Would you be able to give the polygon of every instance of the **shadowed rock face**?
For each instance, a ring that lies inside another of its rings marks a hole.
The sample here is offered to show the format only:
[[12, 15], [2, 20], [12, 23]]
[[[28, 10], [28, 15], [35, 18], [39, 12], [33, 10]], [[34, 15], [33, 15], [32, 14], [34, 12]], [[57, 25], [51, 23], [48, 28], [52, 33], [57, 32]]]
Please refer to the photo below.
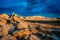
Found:
[[[53, 40], [54, 39], [54, 36], [56, 37], [56, 40], [58, 39], [59, 40], [59, 38], [60, 36], [58, 36], [59, 35], [58, 32], [60, 32], [60, 31], [55, 31], [55, 29], [57, 30], [56, 28], [60, 28], [60, 26], [57, 25], [57, 26], [51, 24], [45, 24], [44, 23], [42, 24], [42, 23], [38, 23], [38, 22], [37, 23], [32, 23], [32, 22], [24, 21], [24, 20], [27, 20], [26, 17], [21, 17], [15, 14], [13, 14], [11, 16], [9, 16], [5, 14], [2, 14], [0, 15], [0, 40]], [[40, 18], [38, 17], [39, 19], [36, 20], [39, 20]], [[32, 16], [31, 18], [33, 18]], [[46, 18], [44, 17], [44, 19]], [[54, 33], [52, 31], [54, 31]], [[57, 32], [56, 34], [55, 32]], [[53, 35], [53, 34], [55, 34]], [[41, 17], [41, 16], [40, 17]], [[36, 19], [36, 18], [35, 19]], [[31, 19], [30, 19], [31, 20]], [[51, 20], [52, 20], [52, 19]], [[54, 19], [55, 20], [55, 19]], [[55, 28], [55, 29], [54, 28]], [[58, 34], [58, 35], [57, 34]], [[56, 35], [57, 35], [57, 36]]]

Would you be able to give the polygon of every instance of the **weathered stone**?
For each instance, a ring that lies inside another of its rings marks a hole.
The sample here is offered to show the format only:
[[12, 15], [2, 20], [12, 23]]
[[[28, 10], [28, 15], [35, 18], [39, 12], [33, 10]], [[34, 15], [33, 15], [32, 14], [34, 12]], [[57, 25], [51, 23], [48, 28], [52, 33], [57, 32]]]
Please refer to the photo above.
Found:
[[0, 40], [17, 40], [16, 37], [9, 35], [4, 35]]
[[30, 40], [40, 40], [40, 38], [36, 37], [38, 36], [32, 35], [30, 36]]
[[[32, 22], [28, 22], [30, 19], [31, 21], [35, 20], [39, 20], [40, 22], [40, 19], [44, 21], [48, 20], [49, 21], [53, 20], [51, 18], [47, 18], [40, 16], [41, 17], [38, 16], [34, 17], [36, 16], [30, 17], [22, 17], [15, 14], [13, 14], [10, 16], [9, 16], [6, 14], [1, 14], [0, 17], [0, 40], [41, 40], [41, 39], [38, 35], [38, 38], [36, 34], [39, 34], [43, 37], [47, 36], [48, 37], [52, 36], [50, 35], [51, 31], [52, 31], [54, 30], [49, 30], [47, 29], [56, 28], [60, 28], [60, 26], [56, 25], [56, 26], [52, 24], [52, 25], [48, 23], [48, 24], [41, 23], [37, 22], [33, 22], [32, 24]], [[56, 20], [54, 19], [53, 19], [54, 21]], [[28, 20], [28, 21], [24, 21], [27, 20]], [[47, 39], [49, 40], [49, 38]], [[12, 37], [12, 35], [13, 35], [13, 36]]]

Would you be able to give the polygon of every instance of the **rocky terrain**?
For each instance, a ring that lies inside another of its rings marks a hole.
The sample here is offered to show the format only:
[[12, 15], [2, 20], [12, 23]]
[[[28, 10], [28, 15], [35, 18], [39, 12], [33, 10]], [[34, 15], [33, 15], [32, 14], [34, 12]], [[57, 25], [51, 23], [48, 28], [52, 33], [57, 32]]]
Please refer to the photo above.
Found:
[[[9, 16], [6, 14], [0, 14], [0, 40], [60, 40], [60, 33], [59, 35], [60, 31], [60, 19], [52, 18], [47, 18], [40, 16], [26, 17], [22, 17], [15, 14], [13, 14]], [[42, 20], [42, 21], [41, 22], [41, 20]]]

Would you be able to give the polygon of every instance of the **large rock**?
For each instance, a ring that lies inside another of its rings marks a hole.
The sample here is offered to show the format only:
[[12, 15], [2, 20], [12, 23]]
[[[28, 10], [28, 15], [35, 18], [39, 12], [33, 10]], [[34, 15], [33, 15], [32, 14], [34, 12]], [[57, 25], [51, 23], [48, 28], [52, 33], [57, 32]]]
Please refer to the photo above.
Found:
[[2, 14], [1, 16], [2, 18], [9, 19], [9, 16], [6, 14]]
[[0, 25], [0, 36], [7, 35], [9, 30], [10, 30], [10, 26], [9, 28], [8, 25]]
[[16, 37], [10, 35], [7, 35], [3, 36], [0, 40], [17, 40]]
[[24, 29], [26, 30], [17, 31], [12, 34], [16, 37], [23, 37], [23, 35], [26, 39], [31, 33], [28, 29]]
[[40, 38], [34, 35], [31, 35], [30, 38], [30, 40], [40, 40]]
[[28, 24], [24, 23], [25, 22], [20, 22], [20, 24], [18, 24], [18, 29], [24, 28], [28, 28]]

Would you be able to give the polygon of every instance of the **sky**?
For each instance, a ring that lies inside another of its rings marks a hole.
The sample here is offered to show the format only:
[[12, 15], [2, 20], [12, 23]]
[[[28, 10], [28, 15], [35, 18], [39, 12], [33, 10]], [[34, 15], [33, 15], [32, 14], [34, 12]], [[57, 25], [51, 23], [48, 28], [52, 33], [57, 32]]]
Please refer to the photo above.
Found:
[[5, 13], [10, 15], [13, 11], [14, 12], [18, 14], [18, 15], [25, 16], [40, 16], [53, 17], [60, 17], [60, 0], [0, 0], [0, 14]]

